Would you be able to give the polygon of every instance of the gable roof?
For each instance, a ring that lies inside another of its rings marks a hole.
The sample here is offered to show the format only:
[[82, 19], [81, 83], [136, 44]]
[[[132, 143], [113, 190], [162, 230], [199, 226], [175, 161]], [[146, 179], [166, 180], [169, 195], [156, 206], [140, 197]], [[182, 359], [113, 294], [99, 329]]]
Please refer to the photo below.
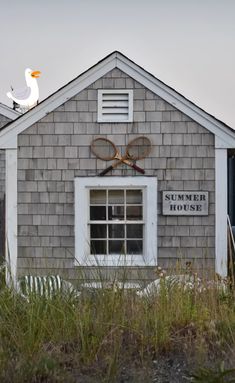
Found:
[[180, 111], [184, 113], [204, 127], [216, 136], [216, 146], [226, 148], [235, 148], [235, 131], [230, 127], [221, 121], [206, 112], [195, 104], [190, 101], [175, 90], [158, 79], [118, 51], [114, 51], [96, 64], [48, 97], [26, 113], [22, 115], [12, 122], [7, 124], [0, 132], [0, 148], [17, 148], [17, 135], [44, 117], [62, 104], [70, 99], [104, 75], [113, 69], [118, 68], [137, 81]]
[[9, 107], [4, 104], [0, 103], [0, 115], [2, 115], [10, 119], [10, 120], [14, 120], [20, 116], [21, 114], [13, 109]]

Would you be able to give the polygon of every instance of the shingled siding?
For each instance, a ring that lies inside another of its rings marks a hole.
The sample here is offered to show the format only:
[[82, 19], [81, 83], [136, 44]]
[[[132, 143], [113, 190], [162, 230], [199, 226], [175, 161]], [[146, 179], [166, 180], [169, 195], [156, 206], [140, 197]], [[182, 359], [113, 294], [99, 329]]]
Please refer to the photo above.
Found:
[[[5, 192], [5, 150], [0, 150], [0, 200], [2, 200]], [[5, 126], [9, 121], [10, 123], [10, 119], [0, 114], [0, 129]]]
[[[115, 69], [25, 131], [18, 138], [18, 244], [19, 248], [18, 269], [20, 275], [30, 272], [35, 274], [58, 273], [71, 280], [77, 280], [84, 276], [89, 279], [96, 278], [96, 269], [74, 267], [74, 177], [83, 176], [95, 176], [109, 164], [94, 157], [90, 150], [90, 144], [94, 137], [105, 136], [114, 142], [124, 152], [126, 144], [137, 135], [147, 135], [151, 140], [153, 146], [149, 157], [137, 163], [145, 169], [146, 175], [157, 176], [158, 183], [158, 264], [169, 268], [180, 259], [184, 265], [187, 260], [202, 268], [214, 267], [215, 227], [214, 203], [215, 179], [214, 164], [215, 166], [214, 136], [199, 125], [119, 70]], [[199, 217], [169, 217], [161, 215], [161, 190], [209, 191], [209, 216]], [[97, 89], [134, 89], [134, 123], [97, 123]], [[144, 269], [139, 267], [128, 270], [128, 278], [134, 280], [154, 278], [153, 267]], [[111, 269], [107, 267], [99, 271], [105, 279], [114, 274], [117, 278], [124, 272], [122, 268]], [[108, 176], [122, 175], [137, 175], [136, 171], [121, 165]]]

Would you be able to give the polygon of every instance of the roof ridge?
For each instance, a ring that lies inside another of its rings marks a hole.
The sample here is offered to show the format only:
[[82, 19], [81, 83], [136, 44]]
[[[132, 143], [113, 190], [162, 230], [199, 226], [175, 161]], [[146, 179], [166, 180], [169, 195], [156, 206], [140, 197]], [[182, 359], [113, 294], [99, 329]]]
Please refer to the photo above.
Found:
[[[213, 130], [217, 132], [219, 128], [223, 132], [223, 127], [231, 132], [234, 139], [235, 130], [188, 99], [180, 93], [159, 79], [129, 58], [121, 52], [117, 50], [114, 50], [102, 59], [58, 89], [43, 100], [39, 104], [22, 115], [19, 115], [14, 122], [11, 122], [5, 125], [0, 134], [0, 138], [5, 134], [9, 132], [4, 130], [12, 124], [17, 124], [13, 128], [17, 127], [16, 134], [19, 134], [21, 122], [26, 126], [23, 130], [31, 123], [32, 124], [36, 122], [45, 116], [57, 107], [67, 101], [75, 91], [79, 92], [87, 87], [91, 80], [91, 84], [97, 76], [103, 77], [105, 70], [109, 71], [117, 67], [125, 72], [134, 78], [136, 77], [143, 85], [157, 94], [157, 91], [161, 97], [189, 116], [203, 126], [214, 126]], [[67, 92], [63, 91], [67, 88]], [[206, 128], [210, 131], [210, 127]], [[45, 104], [45, 110], [43, 109]]]

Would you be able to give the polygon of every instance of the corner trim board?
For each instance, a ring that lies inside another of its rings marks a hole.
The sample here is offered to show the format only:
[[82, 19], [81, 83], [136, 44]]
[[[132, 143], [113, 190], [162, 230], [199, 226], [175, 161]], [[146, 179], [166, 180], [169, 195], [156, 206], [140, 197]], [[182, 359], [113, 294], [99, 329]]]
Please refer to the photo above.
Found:
[[216, 148], [215, 151], [215, 215], [215, 224], [216, 246], [215, 270], [220, 276], [225, 277], [227, 276], [227, 149], [220, 149]]
[[17, 279], [17, 149], [7, 149], [6, 152], [6, 214], [5, 218], [6, 230], [6, 242], [5, 246], [6, 250], [6, 260], [7, 264], [6, 271], [6, 277], [7, 285], [9, 286], [13, 284], [14, 287]]

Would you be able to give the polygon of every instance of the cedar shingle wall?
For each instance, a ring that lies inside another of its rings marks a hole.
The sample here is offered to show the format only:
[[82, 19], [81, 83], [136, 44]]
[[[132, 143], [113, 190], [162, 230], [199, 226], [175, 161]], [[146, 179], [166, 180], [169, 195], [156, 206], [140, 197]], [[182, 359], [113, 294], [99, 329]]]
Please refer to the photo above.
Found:
[[[214, 267], [215, 226], [214, 203], [215, 178], [214, 167], [215, 163], [214, 136], [199, 125], [119, 70], [115, 69], [25, 131], [18, 138], [18, 235], [19, 254], [18, 265], [20, 274], [30, 273], [59, 273], [68, 279], [75, 280], [83, 275], [92, 280], [96, 274], [95, 268], [74, 268], [74, 200], [73, 179], [78, 176], [93, 176], [110, 164], [97, 159], [90, 153], [90, 143], [95, 136], [105, 136], [115, 142], [123, 152], [127, 143], [137, 135], [147, 135], [151, 140], [153, 145], [150, 157], [137, 163], [146, 170], [146, 175], [156, 175], [158, 179], [158, 208], [159, 212], [158, 223], [158, 264], [167, 267], [174, 265], [180, 258], [184, 266], [187, 260], [201, 267]], [[123, 89], [134, 89], [134, 123], [97, 123], [97, 92], [98, 88]], [[161, 215], [161, 190], [209, 191], [209, 216], [199, 217], [167, 217]], [[133, 268], [128, 277], [133, 280], [154, 278], [153, 269]], [[102, 268], [103, 279], [115, 274], [118, 279], [123, 268], [118, 269]], [[130, 175], [135, 176], [136, 172], [122, 165], [111, 175]]]

